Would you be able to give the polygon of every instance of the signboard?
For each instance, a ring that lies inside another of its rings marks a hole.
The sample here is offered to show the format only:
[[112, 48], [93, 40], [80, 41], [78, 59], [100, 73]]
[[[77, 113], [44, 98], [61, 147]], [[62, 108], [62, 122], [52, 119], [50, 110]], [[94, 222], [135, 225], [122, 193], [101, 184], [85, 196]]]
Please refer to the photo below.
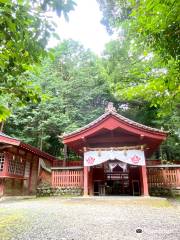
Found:
[[125, 151], [125, 150], [120, 151], [116, 150], [111, 150], [107, 151], [88, 151], [84, 153], [84, 166], [94, 166], [100, 164], [109, 160], [118, 160], [132, 165], [136, 165], [141, 166], [145, 165], [145, 160], [144, 151], [140, 150], [129, 150]]

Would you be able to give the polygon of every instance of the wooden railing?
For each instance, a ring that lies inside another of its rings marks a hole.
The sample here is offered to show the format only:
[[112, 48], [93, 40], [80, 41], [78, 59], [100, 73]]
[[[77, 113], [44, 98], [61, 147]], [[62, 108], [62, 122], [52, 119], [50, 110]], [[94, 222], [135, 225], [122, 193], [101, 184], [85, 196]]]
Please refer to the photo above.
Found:
[[146, 164], [147, 166], [152, 165], [157, 165], [161, 164], [161, 160], [146, 160]]
[[55, 187], [83, 187], [83, 170], [81, 169], [79, 170], [53, 170], [52, 173], [52, 186]]
[[53, 167], [60, 167], [67, 166], [65, 167], [74, 166], [83, 166], [83, 161], [81, 160], [66, 160], [65, 165], [64, 164], [63, 160], [57, 160], [53, 161]]
[[169, 169], [171, 168], [166, 169], [154, 168], [147, 168], [148, 179], [148, 183], [150, 188], [153, 187], [180, 187], [180, 168], [175, 168]]
[[[167, 164], [167, 161], [165, 160], [159, 160], [156, 159], [152, 160], [146, 160], [146, 164], [147, 166], [151, 166], [163, 164]], [[180, 161], [176, 160], [170, 160], [172, 161], [168, 161], [174, 164], [180, 164]]]

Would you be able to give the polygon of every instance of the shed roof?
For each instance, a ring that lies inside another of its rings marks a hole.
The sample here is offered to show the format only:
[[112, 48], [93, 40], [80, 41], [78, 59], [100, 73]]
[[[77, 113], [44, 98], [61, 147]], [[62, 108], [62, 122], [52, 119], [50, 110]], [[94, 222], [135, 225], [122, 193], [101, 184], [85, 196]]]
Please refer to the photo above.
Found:
[[9, 144], [13, 146], [17, 146], [28, 151], [33, 153], [45, 159], [52, 161], [56, 159], [55, 157], [35, 147], [30, 145], [31, 144], [27, 144], [16, 138], [14, 138], [0, 131], [0, 143]]

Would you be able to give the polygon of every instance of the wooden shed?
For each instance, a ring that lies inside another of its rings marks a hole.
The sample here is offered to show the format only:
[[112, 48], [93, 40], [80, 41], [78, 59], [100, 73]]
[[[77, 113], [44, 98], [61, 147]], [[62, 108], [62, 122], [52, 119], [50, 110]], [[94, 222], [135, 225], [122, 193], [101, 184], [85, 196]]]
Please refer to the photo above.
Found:
[[11, 137], [7, 135], [0, 131], [0, 196], [7, 195], [24, 195], [35, 194], [38, 181], [46, 181], [47, 175], [41, 174], [41, 162], [44, 162], [50, 168], [53, 164], [53, 160], [56, 160], [56, 158], [28, 144], [26, 144], [19, 140]]

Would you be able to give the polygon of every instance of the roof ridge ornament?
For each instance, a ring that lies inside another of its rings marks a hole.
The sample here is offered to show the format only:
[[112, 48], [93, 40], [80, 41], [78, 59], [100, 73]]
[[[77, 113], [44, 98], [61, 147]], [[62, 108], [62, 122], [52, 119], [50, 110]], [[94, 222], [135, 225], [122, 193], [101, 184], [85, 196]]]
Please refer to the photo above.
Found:
[[116, 108], [113, 106], [113, 102], [108, 102], [108, 104], [106, 108], [105, 107], [105, 112], [117, 112]]

